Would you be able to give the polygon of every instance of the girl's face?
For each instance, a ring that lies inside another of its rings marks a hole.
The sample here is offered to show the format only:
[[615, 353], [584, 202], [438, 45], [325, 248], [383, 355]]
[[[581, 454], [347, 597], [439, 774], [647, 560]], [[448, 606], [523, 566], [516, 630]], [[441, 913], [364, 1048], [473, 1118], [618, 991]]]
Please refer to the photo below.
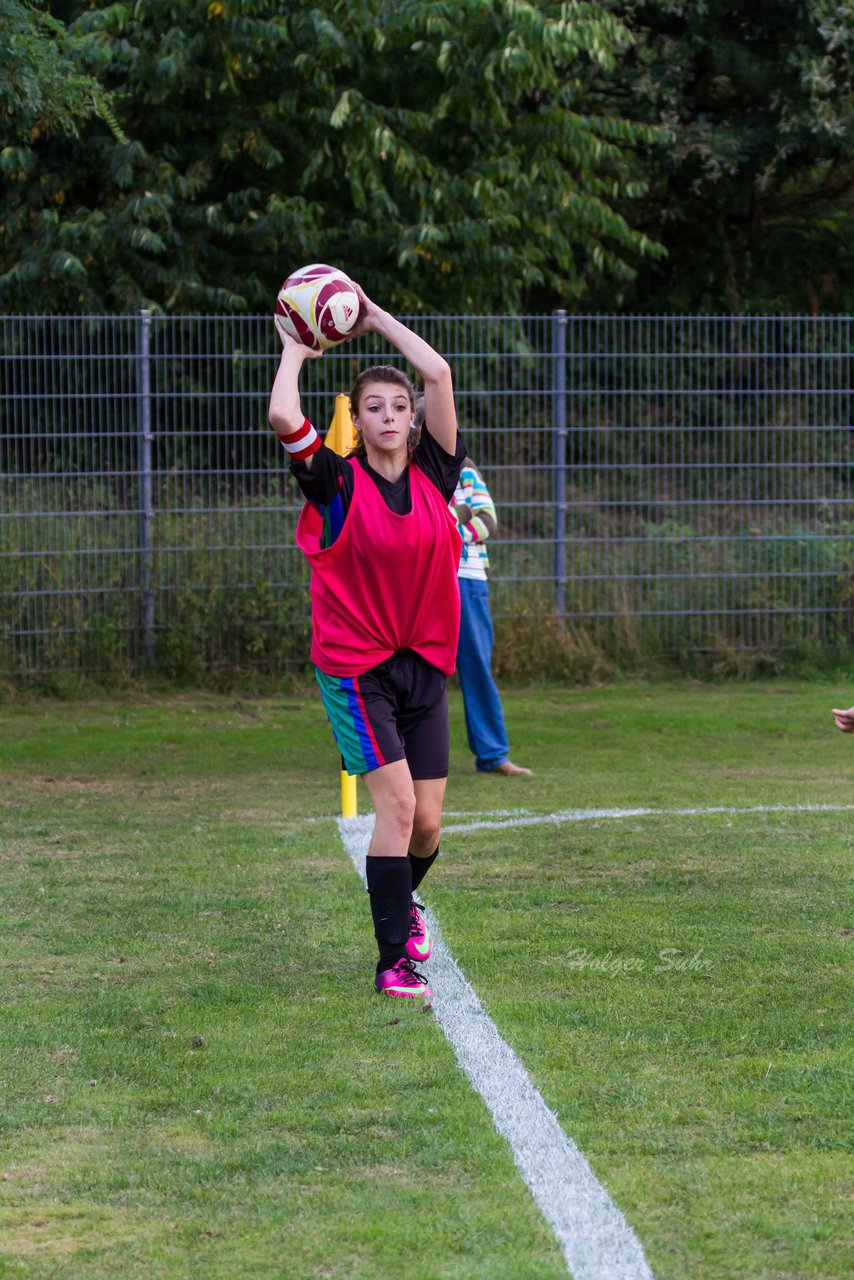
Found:
[[354, 422], [367, 448], [390, 453], [407, 448], [412, 418], [412, 409], [407, 391], [397, 384], [370, 380], [363, 386], [359, 400], [359, 410]]

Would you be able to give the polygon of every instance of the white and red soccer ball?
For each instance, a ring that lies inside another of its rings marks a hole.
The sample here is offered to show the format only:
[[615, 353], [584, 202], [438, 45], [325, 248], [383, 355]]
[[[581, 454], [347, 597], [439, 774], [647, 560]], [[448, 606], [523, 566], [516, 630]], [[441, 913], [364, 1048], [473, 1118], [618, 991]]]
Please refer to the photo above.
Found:
[[311, 264], [292, 273], [283, 283], [276, 299], [276, 314], [283, 329], [294, 339], [313, 350], [322, 350], [342, 342], [349, 336], [359, 317], [359, 299], [353, 283], [345, 273], [334, 267], [324, 264]]

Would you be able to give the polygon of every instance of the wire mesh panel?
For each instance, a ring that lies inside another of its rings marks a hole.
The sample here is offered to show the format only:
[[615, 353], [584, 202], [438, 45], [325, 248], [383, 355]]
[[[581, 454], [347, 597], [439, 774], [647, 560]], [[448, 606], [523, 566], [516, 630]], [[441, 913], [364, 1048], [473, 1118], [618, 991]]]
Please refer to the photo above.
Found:
[[13, 671], [41, 670], [99, 660], [99, 652], [115, 646], [116, 637], [130, 660], [137, 654], [139, 579], [137, 520], [136, 405], [137, 356], [134, 318], [122, 317], [6, 317], [0, 329], [0, 609], [4, 667]]
[[238, 666], [276, 668], [307, 655], [307, 577], [293, 539], [299, 498], [288, 482], [284, 456], [267, 422], [267, 402], [277, 364], [277, 341], [269, 317], [157, 317], [150, 317], [150, 391], [151, 477], [149, 625], [147, 648], [160, 668], [182, 673]]
[[[499, 533], [491, 547], [495, 615], [558, 617], [608, 651], [687, 652], [712, 648], [767, 648], [791, 642], [833, 643], [852, 634], [851, 322], [845, 317], [611, 317], [555, 314], [523, 317], [418, 317], [411, 322], [452, 364], [461, 426], [471, 455], [484, 472], [498, 509]], [[274, 671], [308, 653], [307, 570], [293, 540], [301, 500], [265, 415], [280, 350], [269, 316], [169, 317], [141, 314], [128, 317], [5, 317], [0, 328], [0, 665], [7, 672], [157, 668], [185, 676], [240, 666]], [[368, 362], [404, 362], [370, 337], [338, 348], [304, 365], [303, 407], [322, 432], [333, 416], [335, 400]]]
[[598, 634], [622, 632], [625, 643], [644, 649], [768, 648], [791, 642], [830, 643], [851, 635], [852, 576], [851, 397], [850, 324], [849, 318], [617, 317], [570, 317], [568, 339], [568, 475], [570, 614]]

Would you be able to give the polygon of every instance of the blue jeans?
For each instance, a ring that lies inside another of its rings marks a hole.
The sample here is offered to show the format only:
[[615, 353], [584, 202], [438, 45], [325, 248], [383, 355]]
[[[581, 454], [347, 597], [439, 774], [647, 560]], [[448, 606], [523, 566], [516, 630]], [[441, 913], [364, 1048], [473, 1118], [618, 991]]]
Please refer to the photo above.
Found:
[[460, 638], [457, 659], [457, 670], [462, 690], [468, 745], [475, 756], [477, 771], [489, 771], [506, 761], [510, 754], [500, 697], [491, 670], [491, 662], [494, 634], [489, 602], [489, 583], [484, 580], [460, 578], [461, 614]]

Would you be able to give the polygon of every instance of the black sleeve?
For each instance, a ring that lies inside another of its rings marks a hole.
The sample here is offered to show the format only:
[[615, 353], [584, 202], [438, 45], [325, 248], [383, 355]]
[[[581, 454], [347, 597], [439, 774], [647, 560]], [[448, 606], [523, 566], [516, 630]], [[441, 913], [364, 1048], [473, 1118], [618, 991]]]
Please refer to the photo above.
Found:
[[457, 434], [456, 449], [453, 455], [448, 453], [432, 438], [425, 422], [422, 427], [420, 440], [412, 455], [413, 460], [443, 495], [446, 501], [450, 501], [458, 482], [463, 463], [466, 457], [466, 447], [459, 432]]
[[306, 499], [328, 506], [339, 493], [341, 488], [341, 477], [346, 474], [349, 478], [351, 471], [349, 464], [339, 455], [322, 444], [313, 456], [310, 470], [304, 461], [291, 461], [290, 470]]

